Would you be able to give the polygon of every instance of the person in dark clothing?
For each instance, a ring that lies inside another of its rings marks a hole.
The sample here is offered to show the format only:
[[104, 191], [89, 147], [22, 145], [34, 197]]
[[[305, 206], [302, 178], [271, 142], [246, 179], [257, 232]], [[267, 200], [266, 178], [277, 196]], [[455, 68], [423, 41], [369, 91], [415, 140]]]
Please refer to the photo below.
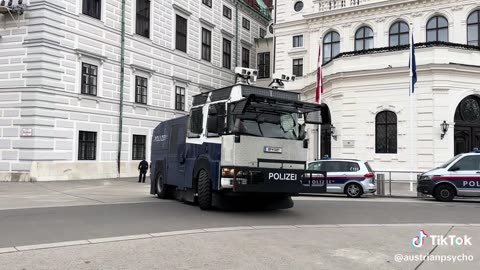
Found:
[[[146, 174], [148, 170], [149, 166], [148, 162], [144, 159], [139, 163], [138, 168], [139, 172], [139, 183], [141, 182], [145, 183]], [[142, 179], [143, 176], [143, 181]]]

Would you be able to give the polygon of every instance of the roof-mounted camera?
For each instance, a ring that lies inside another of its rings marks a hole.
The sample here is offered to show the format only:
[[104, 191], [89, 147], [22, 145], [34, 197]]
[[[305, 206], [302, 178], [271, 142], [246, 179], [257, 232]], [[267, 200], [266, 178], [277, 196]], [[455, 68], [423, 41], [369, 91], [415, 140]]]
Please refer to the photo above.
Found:
[[268, 86], [274, 89], [283, 89], [284, 87], [284, 82], [291, 82], [295, 81], [296, 77], [295, 75], [277, 74], [275, 74], [274, 73], [272, 82]]
[[255, 84], [258, 74], [258, 70], [254, 69], [239, 67], [235, 67], [236, 81], [237, 84], [245, 84], [250, 85]]

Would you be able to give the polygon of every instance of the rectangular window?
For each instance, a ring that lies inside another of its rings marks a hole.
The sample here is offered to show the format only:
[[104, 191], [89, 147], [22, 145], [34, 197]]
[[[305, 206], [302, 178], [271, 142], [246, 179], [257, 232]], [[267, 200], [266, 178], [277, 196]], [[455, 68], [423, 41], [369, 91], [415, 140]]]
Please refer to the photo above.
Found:
[[249, 68], [250, 64], [249, 63], [250, 57], [249, 50], [245, 48], [242, 48], [242, 67], [247, 68]]
[[204, 28], [202, 28], [202, 59], [207, 61], [211, 61], [211, 31], [208, 30]]
[[96, 160], [96, 141], [97, 133], [95, 132], [80, 131], [79, 134], [79, 139], [78, 156], [78, 160]]
[[214, 108], [217, 113], [216, 115], [212, 116], [209, 115], [207, 118], [207, 127], [209, 126], [209, 122], [216, 122], [216, 127], [213, 131], [210, 126], [210, 130], [207, 130], [207, 137], [217, 137], [221, 135], [225, 134], [226, 128], [226, 107], [225, 103], [216, 103], [209, 106]]
[[203, 131], [203, 115], [202, 108], [196, 108], [191, 111], [189, 118], [188, 137], [191, 138], [199, 138]]
[[224, 5], [223, 8], [223, 16], [231, 20], [232, 18], [232, 10], [228, 7]]
[[149, 38], [150, 36], [150, 0], [137, 0], [136, 5], [136, 34]]
[[144, 135], [133, 135], [132, 157], [132, 160], [142, 160], [146, 158], [146, 153], [145, 155], [146, 149], [146, 136]]
[[212, 7], [212, 0], [202, 0], [202, 3], [209, 7]]
[[223, 67], [226, 68], [230, 69], [231, 67], [231, 41], [226, 39], [223, 39]]
[[303, 76], [303, 59], [293, 59], [293, 75], [300, 77]]
[[298, 36], [293, 36], [293, 47], [303, 47], [303, 35], [296, 35]]
[[185, 88], [183, 87], [176, 86], [175, 103], [175, 109], [178, 110], [184, 111], [185, 109]]
[[250, 21], [247, 19], [243, 17], [242, 20], [242, 27], [247, 30], [250, 30]]
[[184, 18], [178, 15], [176, 15], [176, 49], [185, 52], [187, 52], [187, 19]]
[[101, 1], [103, 0], [83, 0], [82, 12], [83, 14], [100, 20], [101, 18]]
[[258, 78], [260, 79], [265, 78], [269, 78], [270, 76], [270, 52], [267, 52], [263, 53], [259, 53], [257, 58], [258, 68]]
[[265, 38], [266, 34], [266, 30], [262, 28], [259, 29], [260, 37], [261, 38]]
[[136, 75], [135, 92], [135, 102], [138, 103], [143, 104], [147, 104], [147, 97], [148, 83], [148, 79], [143, 77], [137, 76]]
[[98, 70], [97, 66], [85, 63], [82, 63], [82, 76], [81, 93], [83, 94], [95, 96], [97, 95], [97, 84]]

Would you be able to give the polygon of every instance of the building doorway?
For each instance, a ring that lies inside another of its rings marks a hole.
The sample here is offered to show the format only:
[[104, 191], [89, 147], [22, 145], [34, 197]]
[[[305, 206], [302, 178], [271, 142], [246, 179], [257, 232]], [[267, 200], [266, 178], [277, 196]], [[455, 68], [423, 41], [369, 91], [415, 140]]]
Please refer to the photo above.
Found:
[[328, 105], [326, 111], [328, 113], [323, 113], [324, 111], [322, 111], [322, 123], [320, 130], [320, 155], [319, 157], [320, 159], [326, 156], [331, 157], [331, 135], [330, 131], [331, 121], [331, 116], [329, 108], [328, 109]]
[[476, 96], [472, 95], [463, 99], [457, 107], [454, 119], [455, 123], [454, 132], [454, 151], [455, 155], [472, 151], [473, 148], [480, 148], [480, 98]]

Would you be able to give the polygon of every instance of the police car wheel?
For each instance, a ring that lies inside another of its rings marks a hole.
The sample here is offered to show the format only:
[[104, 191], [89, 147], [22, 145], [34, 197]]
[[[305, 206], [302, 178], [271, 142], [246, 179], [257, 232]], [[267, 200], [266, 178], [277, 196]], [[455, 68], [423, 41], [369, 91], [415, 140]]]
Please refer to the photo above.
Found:
[[434, 195], [435, 199], [439, 201], [445, 202], [449, 202], [453, 200], [455, 195], [454, 191], [452, 187], [447, 185], [442, 185], [436, 188], [435, 187]]
[[199, 171], [198, 184], [198, 201], [199, 207], [203, 210], [208, 210], [212, 209], [212, 193], [211, 182], [210, 178], [208, 174], [209, 173], [204, 170]]
[[159, 174], [156, 179], [156, 189], [157, 197], [161, 199], [167, 199], [167, 189], [163, 182], [163, 175], [161, 174]]
[[348, 197], [357, 198], [358, 198], [363, 194], [363, 190], [361, 186], [359, 184], [355, 183], [350, 183], [352, 184], [348, 184], [345, 189], [345, 192]]

